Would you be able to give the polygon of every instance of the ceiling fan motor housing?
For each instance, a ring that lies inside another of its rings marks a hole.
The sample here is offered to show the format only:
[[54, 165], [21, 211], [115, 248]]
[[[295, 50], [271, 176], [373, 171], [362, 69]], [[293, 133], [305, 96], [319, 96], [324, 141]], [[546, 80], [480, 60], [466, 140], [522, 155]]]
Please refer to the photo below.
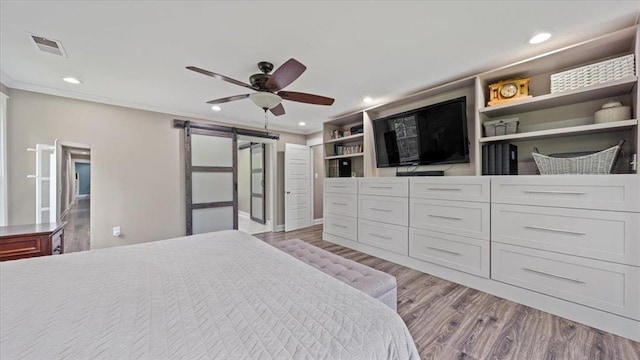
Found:
[[267, 74], [263, 74], [257, 73], [259, 74], [254, 74], [250, 76], [250, 81], [251, 85], [259, 89], [260, 90], [266, 90], [266, 83], [271, 76], [271, 75]]

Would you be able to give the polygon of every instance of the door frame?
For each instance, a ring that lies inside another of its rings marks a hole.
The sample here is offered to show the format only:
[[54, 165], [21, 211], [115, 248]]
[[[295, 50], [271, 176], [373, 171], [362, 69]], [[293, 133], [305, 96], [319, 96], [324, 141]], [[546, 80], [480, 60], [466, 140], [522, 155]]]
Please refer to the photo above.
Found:
[[[323, 218], [317, 219], [321, 221], [317, 222], [314, 217], [315, 203], [314, 199], [315, 197], [315, 181], [314, 169], [315, 169], [313, 148], [316, 146], [324, 146], [324, 140], [322, 135], [313, 138], [307, 139], [306, 141], [306, 145], [309, 146], [310, 155], [310, 191], [311, 195], [310, 210], [310, 214], [312, 225], [317, 225], [323, 223]], [[321, 148], [323, 155], [324, 160], [324, 150], [325, 149]]]
[[[268, 230], [271, 232], [275, 232], [276, 228], [276, 222], [275, 220], [277, 212], [276, 199], [277, 177], [277, 139], [258, 137], [240, 134], [236, 137], [240, 140], [248, 141], [252, 143], [261, 143], [265, 145], [265, 152], [268, 148], [269, 156], [269, 168], [264, 167], [268, 172], [269, 186], [266, 190], [270, 205], [270, 210], [271, 218], [266, 221]], [[267, 217], [265, 213], [265, 220]], [[266, 158], [266, 152], [265, 154], [265, 160]]]
[[[249, 143], [250, 159], [250, 189], [249, 193], [250, 205], [250, 210], [249, 214], [251, 220], [262, 224], [266, 224], [266, 198], [265, 194], [266, 190], [266, 177], [265, 173], [266, 169], [266, 145], [261, 143]], [[253, 213], [254, 205], [253, 200], [254, 196], [253, 187], [253, 183], [254, 179], [253, 174], [253, 151], [255, 145], [259, 145], [262, 153], [261, 165], [261, 169], [262, 177], [261, 176], [262, 192], [261, 196], [262, 202], [262, 215], [263, 219], [254, 218]]]
[[308, 214], [309, 218], [309, 222], [308, 226], [312, 226], [314, 224], [313, 213], [313, 194], [312, 190], [313, 176], [311, 175], [313, 171], [312, 162], [312, 156], [313, 154], [310, 146], [306, 144], [285, 143], [284, 166], [284, 228], [285, 232], [294, 230], [287, 230], [287, 212], [289, 200], [288, 192], [287, 187], [287, 181], [289, 173], [287, 161], [287, 153], [286, 148], [289, 146], [298, 146], [305, 147], [307, 151], [307, 156], [309, 159], [309, 166], [308, 171], [309, 177], [308, 190], [309, 188], [308, 197], [309, 210]]

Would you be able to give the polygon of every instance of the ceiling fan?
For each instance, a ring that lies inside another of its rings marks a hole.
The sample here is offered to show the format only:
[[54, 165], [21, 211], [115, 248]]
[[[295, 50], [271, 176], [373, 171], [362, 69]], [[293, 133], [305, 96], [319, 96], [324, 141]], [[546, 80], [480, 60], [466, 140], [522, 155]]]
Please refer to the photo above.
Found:
[[256, 91], [255, 93], [237, 95], [213, 100], [206, 102], [209, 104], [219, 104], [242, 99], [249, 98], [259, 107], [265, 111], [270, 110], [274, 115], [279, 116], [285, 114], [285, 111], [281, 101], [286, 100], [304, 103], [320, 105], [332, 105], [334, 101], [332, 98], [306, 93], [286, 91], [281, 91], [294, 81], [306, 70], [306, 66], [292, 58], [283, 64], [271, 74], [270, 73], [273, 69], [273, 64], [268, 62], [263, 61], [258, 63], [258, 67], [261, 72], [250, 76], [249, 78], [251, 85], [216, 73], [193, 66], [186, 66], [187, 69], [240, 86]]

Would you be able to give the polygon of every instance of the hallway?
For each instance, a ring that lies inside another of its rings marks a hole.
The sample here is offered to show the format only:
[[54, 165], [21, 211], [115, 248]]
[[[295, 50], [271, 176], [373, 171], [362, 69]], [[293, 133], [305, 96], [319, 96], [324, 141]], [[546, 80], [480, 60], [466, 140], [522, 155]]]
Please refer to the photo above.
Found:
[[81, 197], [76, 199], [75, 203], [70, 209], [63, 219], [63, 221], [67, 221], [64, 237], [64, 253], [68, 253], [89, 250], [90, 246], [90, 197]]

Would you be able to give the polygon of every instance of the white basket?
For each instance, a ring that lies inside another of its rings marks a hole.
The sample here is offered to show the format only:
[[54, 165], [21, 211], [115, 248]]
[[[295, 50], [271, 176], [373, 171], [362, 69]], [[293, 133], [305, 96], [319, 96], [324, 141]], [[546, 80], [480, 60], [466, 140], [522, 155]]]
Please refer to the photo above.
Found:
[[633, 53], [628, 55], [612, 59], [551, 75], [551, 94], [558, 93], [570, 90], [608, 82], [629, 77], [635, 76], [635, 57]]
[[610, 174], [614, 167], [620, 150], [624, 142], [624, 140], [617, 145], [593, 154], [570, 158], [560, 158], [547, 156], [539, 154], [537, 148], [532, 153], [534, 159], [541, 175], [585, 174]]

